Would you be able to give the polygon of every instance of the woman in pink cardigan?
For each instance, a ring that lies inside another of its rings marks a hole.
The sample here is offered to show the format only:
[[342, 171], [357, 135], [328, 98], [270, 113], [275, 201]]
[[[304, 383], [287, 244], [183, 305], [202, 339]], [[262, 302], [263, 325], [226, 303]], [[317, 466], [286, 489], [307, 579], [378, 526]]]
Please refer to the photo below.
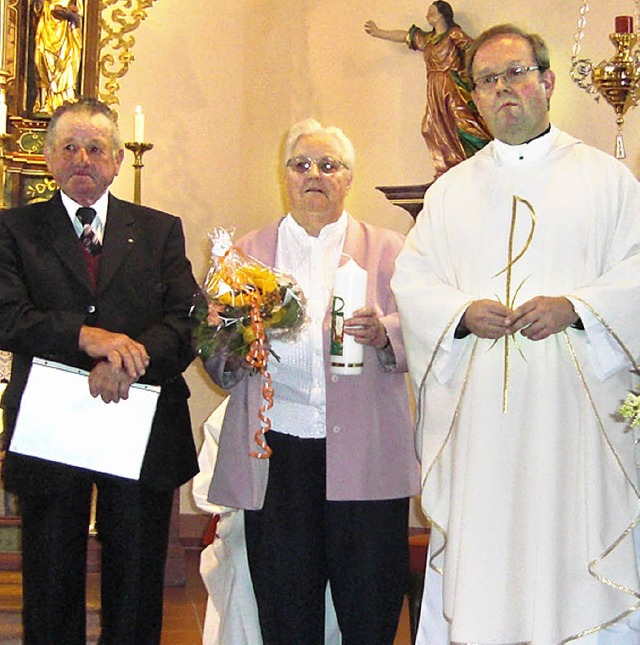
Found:
[[[267, 440], [273, 452], [269, 459], [253, 459], [257, 413], [262, 403], [259, 377], [250, 377], [237, 360], [210, 359], [205, 366], [215, 382], [231, 392], [208, 499], [215, 504], [244, 509], [248, 557], [264, 644], [323, 644], [325, 589], [329, 580], [344, 643], [393, 644], [408, 571], [407, 541], [409, 497], [418, 492], [418, 472], [405, 376], [406, 360], [396, 305], [389, 286], [395, 259], [404, 241], [400, 234], [359, 222], [344, 210], [344, 202], [352, 182], [355, 155], [351, 143], [341, 130], [307, 119], [290, 129], [285, 152], [285, 178], [290, 210], [286, 217], [242, 238], [236, 246], [262, 262], [292, 274], [305, 292], [309, 322], [294, 341], [271, 340], [271, 347], [282, 360], [270, 362], [275, 398]], [[345, 322], [345, 331], [364, 346], [364, 364], [361, 376], [339, 376], [329, 372], [330, 303], [335, 273], [343, 255], [348, 255], [368, 273], [366, 305]]]

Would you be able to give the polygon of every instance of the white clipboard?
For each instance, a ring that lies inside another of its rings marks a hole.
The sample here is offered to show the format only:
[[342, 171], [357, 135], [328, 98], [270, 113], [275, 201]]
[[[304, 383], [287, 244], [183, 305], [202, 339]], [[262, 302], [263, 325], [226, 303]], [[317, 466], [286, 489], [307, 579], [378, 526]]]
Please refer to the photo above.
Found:
[[87, 371], [35, 357], [22, 398], [16, 423], [9, 450], [13, 452], [135, 480], [139, 478], [161, 387], [136, 383], [130, 387], [128, 399], [106, 405], [100, 397], [92, 397], [89, 390]]

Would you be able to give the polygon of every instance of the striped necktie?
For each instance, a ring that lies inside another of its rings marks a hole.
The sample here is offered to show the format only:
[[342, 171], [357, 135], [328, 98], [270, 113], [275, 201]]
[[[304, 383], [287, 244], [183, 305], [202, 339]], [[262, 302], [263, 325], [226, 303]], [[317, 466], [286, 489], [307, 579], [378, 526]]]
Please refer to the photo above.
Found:
[[83, 226], [83, 230], [80, 236], [80, 240], [91, 255], [98, 255], [101, 251], [102, 245], [96, 234], [91, 227], [91, 224], [97, 212], [93, 208], [81, 207], [76, 211], [76, 217], [79, 219]]

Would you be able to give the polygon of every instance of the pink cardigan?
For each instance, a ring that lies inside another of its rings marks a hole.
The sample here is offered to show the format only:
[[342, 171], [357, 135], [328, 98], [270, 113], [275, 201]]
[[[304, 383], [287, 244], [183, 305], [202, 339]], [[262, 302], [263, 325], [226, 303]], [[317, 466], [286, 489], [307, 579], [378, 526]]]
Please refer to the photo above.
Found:
[[[344, 251], [368, 272], [367, 304], [377, 309], [390, 339], [396, 359], [396, 368], [392, 371], [384, 370], [373, 347], [365, 346], [364, 371], [360, 376], [336, 376], [326, 371], [327, 420], [327, 498], [334, 501], [391, 499], [411, 496], [419, 490], [419, 469], [415, 449], [406, 377], [406, 358], [396, 305], [389, 285], [396, 257], [403, 246], [403, 236], [395, 232], [360, 222], [349, 216]], [[219, 452], [209, 492], [209, 501], [230, 507], [252, 510], [261, 509], [264, 499], [269, 465], [267, 460], [251, 458], [248, 453], [255, 449], [254, 434], [259, 425], [257, 413], [262, 403], [259, 376], [246, 376], [230, 389], [230, 397], [220, 437]], [[243, 236], [236, 246], [270, 267], [274, 265], [279, 221]], [[215, 382], [222, 386], [222, 364], [214, 362], [206, 367]], [[324, 350], [325, 366], [329, 364], [329, 311], [324, 318], [325, 336]]]

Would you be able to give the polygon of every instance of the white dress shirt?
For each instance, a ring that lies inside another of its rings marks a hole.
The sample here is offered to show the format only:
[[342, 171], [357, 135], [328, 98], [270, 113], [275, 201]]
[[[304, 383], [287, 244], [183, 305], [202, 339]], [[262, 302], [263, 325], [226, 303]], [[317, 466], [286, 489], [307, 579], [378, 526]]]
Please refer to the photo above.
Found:
[[317, 237], [309, 235], [289, 213], [279, 225], [275, 267], [292, 275], [300, 285], [306, 297], [306, 310], [308, 321], [298, 333], [297, 339], [271, 340], [271, 347], [281, 360], [270, 359], [269, 364], [275, 392], [275, 403], [269, 414], [274, 431], [305, 438], [322, 438], [326, 436], [326, 403], [325, 370], [323, 356], [323, 322], [332, 292], [336, 269], [339, 263], [347, 230], [347, 215], [344, 211], [337, 221], [324, 227]]
[[[102, 245], [103, 241], [104, 231], [106, 225], [108, 205], [108, 190], [91, 206], [96, 212], [96, 216], [91, 224], [91, 228]], [[79, 238], [83, 230], [83, 226], [76, 214], [78, 209], [83, 207], [61, 191], [61, 198], [67, 212], [77, 235]]]

